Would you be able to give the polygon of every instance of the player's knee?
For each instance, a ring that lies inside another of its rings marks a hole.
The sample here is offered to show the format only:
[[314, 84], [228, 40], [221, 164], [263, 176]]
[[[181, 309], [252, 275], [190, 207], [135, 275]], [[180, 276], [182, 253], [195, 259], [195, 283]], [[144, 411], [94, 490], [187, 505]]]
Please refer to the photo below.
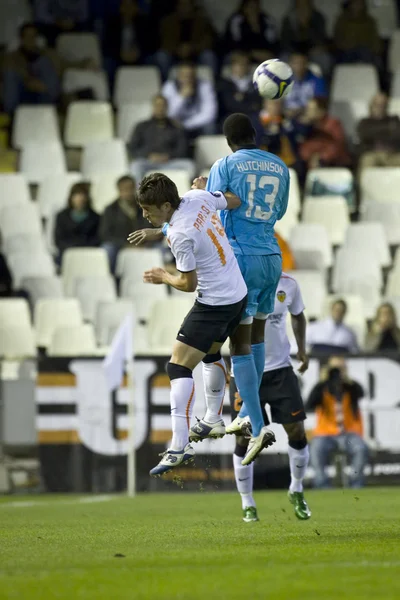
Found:
[[[288, 434], [289, 445], [297, 449], [302, 449], [307, 445], [307, 441], [305, 433], [304, 426], [303, 422], [294, 423], [286, 426], [287, 436]], [[299, 444], [301, 445], [298, 448], [297, 445]], [[292, 445], [296, 443], [296, 446]]]
[[222, 357], [220, 352], [213, 354], [209, 354], [205, 356], [202, 360], [203, 363], [206, 364], [211, 364], [219, 361]]
[[246, 454], [247, 449], [248, 445], [248, 440], [242, 436], [237, 436], [236, 441], [236, 443], [234, 453], [235, 455], [240, 457], [243, 458]]
[[192, 370], [186, 367], [170, 362], [168, 362], [166, 370], [170, 381], [177, 379], [184, 378], [192, 378]]

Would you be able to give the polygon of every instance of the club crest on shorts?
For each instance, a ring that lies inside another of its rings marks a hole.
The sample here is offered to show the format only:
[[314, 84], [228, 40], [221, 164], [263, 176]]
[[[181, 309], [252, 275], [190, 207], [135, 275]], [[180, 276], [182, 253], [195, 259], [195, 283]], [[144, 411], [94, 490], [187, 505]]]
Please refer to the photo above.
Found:
[[285, 292], [282, 290], [281, 290], [277, 292], [277, 298], [282, 304], [285, 301], [286, 297], [286, 292]]

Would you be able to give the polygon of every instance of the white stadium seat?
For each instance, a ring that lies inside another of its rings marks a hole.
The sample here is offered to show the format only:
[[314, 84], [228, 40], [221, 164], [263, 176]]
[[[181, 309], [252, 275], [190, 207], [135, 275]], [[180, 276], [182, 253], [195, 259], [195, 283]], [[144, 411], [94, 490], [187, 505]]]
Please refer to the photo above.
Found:
[[360, 181], [361, 203], [362, 207], [366, 202], [400, 202], [400, 194], [398, 190], [400, 189], [400, 169], [397, 167], [372, 167], [363, 169]]
[[42, 227], [37, 206], [32, 202], [28, 202], [21, 210], [21, 205], [11, 206], [6, 206], [0, 209], [0, 229], [3, 240], [17, 234], [35, 234], [38, 236], [42, 236]]
[[47, 347], [50, 343], [52, 339], [53, 333], [58, 327], [72, 327], [83, 324], [82, 315], [80, 305], [78, 300], [74, 298], [42, 298], [37, 301], [34, 310], [34, 321], [36, 332], [36, 344], [40, 347]]
[[13, 326], [17, 325], [26, 327], [31, 326], [31, 321], [29, 305], [26, 299], [22, 298], [13, 298], [11, 299], [0, 299], [0, 327]]
[[[214, 74], [212, 68], [206, 65], [196, 65], [196, 78], [209, 81], [214, 84]], [[177, 78], [178, 67], [174, 66], [169, 70], [168, 77], [169, 80], [173, 80]]]
[[360, 346], [362, 346], [366, 333], [367, 327], [365, 310], [363, 297], [359, 295], [349, 294], [342, 293], [344, 294], [335, 294], [327, 296], [325, 302], [322, 316], [325, 318], [331, 315], [331, 307], [333, 302], [340, 299], [345, 301], [347, 306], [347, 310], [345, 319], [345, 323], [355, 331]]
[[294, 255], [296, 266], [299, 269], [311, 269], [324, 270], [332, 265], [332, 250], [327, 231], [324, 225], [316, 224], [300, 223], [291, 230], [289, 243]]
[[27, 292], [32, 305], [33, 307], [40, 298], [61, 298], [64, 296], [61, 278], [57, 275], [41, 276], [24, 277], [21, 282], [21, 289]]
[[[181, 197], [191, 189], [191, 182], [187, 171], [179, 169], [164, 169], [160, 168], [156, 172], [163, 173], [169, 177], [176, 185], [178, 190], [178, 193]], [[146, 175], [153, 173], [156, 171], [150, 170], [146, 172]]]
[[150, 99], [146, 102], [140, 103], [126, 103], [119, 106], [117, 113], [117, 136], [127, 144], [130, 140], [137, 124], [150, 118], [152, 111], [152, 105]]
[[289, 195], [289, 199], [287, 211], [285, 217], [289, 213], [294, 213], [297, 215], [299, 214], [301, 207], [301, 196], [299, 183], [297, 174], [295, 170], [289, 167], [290, 182]]
[[65, 131], [65, 142], [68, 147], [83, 147], [87, 144], [111, 140], [114, 136], [113, 114], [111, 105], [107, 102], [87, 101], [78, 101], [70, 104], [67, 113]]
[[20, 170], [25, 176], [29, 183], [38, 184], [51, 175], [62, 174], [66, 172], [66, 162], [63, 148], [60, 142], [49, 142], [45, 143], [31, 142], [23, 146], [20, 159]]
[[34, 233], [16, 233], [16, 234], [7, 236], [4, 241], [3, 248], [3, 252], [5, 256], [21, 252], [30, 253], [41, 252], [39, 251], [46, 252], [46, 246], [45, 239], [42, 234]]
[[55, 267], [54, 262], [50, 254], [46, 251], [40, 249], [36, 251], [15, 252], [7, 256], [7, 261], [8, 267], [12, 276], [14, 289], [20, 289], [23, 279], [27, 277], [47, 276], [51, 276], [55, 275]]
[[108, 205], [117, 199], [118, 195], [117, 186], [117, 182], [120, 177], [126, 174], [119, 171], [117, 172], [105, 172], [96, 174], [91, 177], [91, 186], [90, 191], [93, 202], [93, 208], [97, 213], [102, 214]]
[[72, 185], [82, 181], [82, 175], [78, 172], [68, 172], [60, 174], [51, 175], [42, 180], [38, 190], [37, 200], [41, 217], [45, 219], [67, 207], [67, 201]]
[[98, 344], [101, 346], [107, 346], [111, 344], [114, 335], [125, 317], [133, 311], [134, 307], [132, 300], [123, 298], [119, 298], [110, 302], [102, 301], [98, 303], [96, 312], [95, 323], [96, 336]]
[[274, 229], [286, 242], [290, 238], [291, 232], [294, 227], [298, 224], [299, 220], [297, 214], [291, 211], [288, 211], [283, 218], [275, 223]]
[[368, 223], [364, 222], [350, 224], [347, 230], [344, 245], [345, 248], [361, 254], [368, 251], [372, 243], [379, 262], [381, 267], [386, 267], [390, 266], [391, 262], [390, 252], [383, 225], [380, 223], [372, 222]]
[[100, 67], [102, 62], [100, 44], [97, 35], [90, 33], [65, 33], [57, 36], [56, 49], [57, 53], [67, 62], [72, 63], [76, 63], [85, 59], [92, 59], [96, 67]]
[[400, 29], [398, 29], [392, 33], [391, 38], [389, 43], [388, 54], [388, 66], [389, 70], [392, 74], [396, 72], [399, 68], [400, 54]]
[[391, 81], [390, 92], [391, 98], [389, 102], [389, 108], [388, 106], [389, 113], [399, 114], [399, 108], [398, 102], [400, 99], [400, 70], [398, 65], [392, 75]]
[[8, 359], [19, 359], [27, 357], [32, 357], [36, 356], [36, 352], [34, 332], [31, 326], [10, 323], [5, 325], [0, 325], [0, 357]]
[[398, 268], [392, 270], [389, 274], [388, 280], [386, 288], [386, 295], [390, 297], [395, 297], [400, 296], [400, 269]]
[[164, 300], [154, 303], [149, 319], [148, 325], [149, 343], [150, 347], [154, 353], [165, 351], [169, 352], [176, 338], [177, 333], [186, 315], [192, 309], [193, 303], [191, 299], [170, 297]]
[[147, 321], [151, 312], [154, 302], [162, 300], [167, 298], [167, 287], [162, 285], [150, 285], [142, 281], [142, 278], [132, 277], [124, 277], [121, 282], [121, 296], [133, 300], [135, 307], [135, 313], [138, 320], [143, 320]]
[[157, 249], [148, 249], [126, 248], [120, 251], [117, 258], [116, 269], [117, 276], [122, 277], [129, 277], [138, 279], [142, 279], [144, 271], [145, 271], [154, 267], [163, 267], [163, 259], [161, 250]]
[[29, 0], [2, 0], [0, 3], [0, 46], [8, 46], [18, 42], [18, 28], [24, 23], [31, 22], [33, 17], [31, 4]]
[[120, 67], [117, 72], [116, 77], [114, 93], [114, 104], [118, 107], [124, 104], [131, 103], [142, 103], [151, 101], [152, 97], [160, 92], [161, 83], [159, 71], [156, 67], [138, 66], [140, 67]]
[[92, 176], [106, 172], [119, 172], [123, 174], [129, 171], [128, 157], [125, 145], [123, 141], [119, 139], [114, 139], [106, 141], [89, 143], [85, 146], [83, 152], [81, 170], [85, 177], [91, 178]]
[[305, 223], [321, 224], [326, 228], [331, 245], [342, 245], [349, 222], [348, 207], [345, 199], [340, 196], [322, 196], [320, 197], [307, 197], [304, 202], [303, 219]]
[[332, 38], [333, 36], [335, 24], [338, 17], [341, 12], [341, 6], [342, 2], [339, 0], [329, 0], [327, 3], [326, 0], [314, 0], [314, 5], [317, 10], [325, 17], [327, 34], [328, 38]]
[[395, 0], [367, 0], [367, 4], [368, 12], [377, 22], [378, 31], [380, 36], [385, 39], [390, 38], [396, 29], [398, 21], [398, 15], [396, 7]]
[[363, 100], [370, 98], [380, 90], [379, 81], [377, 71], [375, 67], [371, 65], [355, 64], [357, 65], [338, 65], [334, 68], [331, 89], [331, 97], [332, 101]]
[[26, 144], [31, 142], [42, 143], [60, 142], [60, 137], [57, 114], [54, 106], [28, 106], [22, 105], [17, 108], [13, 122], [12, 137], [12, 144], [14, 148], [19, 149], [23, 148]]
[[215, 161], [222, 157], [229, 155], [231, 151], [227, 143], [225, 136], [221, 135], [208, 135], [197, 137], [195, 141], [195, 158], [198, 169], [204, 169], [213, 165]]
[[61, 268], [61, 272], [63, 281], [65, 296], [72, 296], [74, 291], [75, 281], [77, 277], [102, 277], [110, 275], [108, 257], [106, 251], [101, 248], [68, 248], [63, 254]]
[[50, 343], [47, 349], [48, 356], [70, 357], [89, 356], [95, 356], [97, 351], [93, 327], [87, 323], [82, 325], [57, 327], [53, 332]]
[[369, 114], [369, 105], [370, 99], [363, 100], [359, 99], [357, 100], [337, 101], [331, 103], [329, 111], [330, 115], [340, 120], [347, 136], [350, 140], [354, 142], [358, 141], [357, 132], [357, 126], [360, 120], [368, 116]]
[[313, 183], [317, 181], [325, 185], [330, 187], [332, 191], [334, 190], [340, 196], [344, 188], [350, 187], [353, 183], [353, 175], [349, 168], [341, 167], [318, 167], [320, 168], [309, 169], [307, 173], [306, 182], [306, 194], [311, 194], [312, 192]]
[[30, 196], [28, 183], [25, 177], [22, 173], [8, 173], [6, 174], [0, 174], [0, 210], [6, 206], [12, 206], [30, 203]]
[[94, 322], [98, 304], [102, 301], [114, 301], [117, 297], [115, 279], [109, 274], [104, 276], [93, 276], [75, 277], [73, 284], [73, 295], [80, 301], [83, 317], [85, 321]]
[[300, 287], [305, 306], [305, 311], [308, 318], [320, 318], [323, 312], [323, 308], [327, 292], [325, 278], [325, 274], [317, 271], [309, 270], [297, 270], [293, 271], [289, 271], [287, 274], [295, 278]]
[[70, 68], [65, 71], [63, 78], [62, 85], [64, 93], [71, 94], [83, 89], [92, 88], [95, 100], [103, 102], [108, 102], [110, 98], [109, 88], [106, 73], [102, 70], [93, 71], [71, 68]]
[[384, 228], [388, 244], [392, 245], [396, 245], [400, 244], [400, 202], [393, 202], [381, 203], [369, 202], [364, 205], [362, 215], [363, 222], [381, 222]]

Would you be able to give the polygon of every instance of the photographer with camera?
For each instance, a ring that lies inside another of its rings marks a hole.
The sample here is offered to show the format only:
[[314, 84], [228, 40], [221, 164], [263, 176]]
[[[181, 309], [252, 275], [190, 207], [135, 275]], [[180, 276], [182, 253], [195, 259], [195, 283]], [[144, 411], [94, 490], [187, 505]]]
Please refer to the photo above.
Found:
[[306, 407], [306, 412], [315, 411], [317, 419], [310, 448], [311, 463], [315, 470], [315, 477], [314, 484], [316, 488], [328, 488], [329, 481], [324, 470], [330, 461], [332, 454], [338, 450], [346, 453], [351, 466], [350, 486], [354, 488], [362, 487], [364, 482], [363, 472], [368, 459], [368, 448], [363, 439], [363, 425], [359, 402], [365, 394], [361, 385], [349, 378], [345, 361], [340, 357], [331, 357], [328, 362], [321, 381], [311, 391]]

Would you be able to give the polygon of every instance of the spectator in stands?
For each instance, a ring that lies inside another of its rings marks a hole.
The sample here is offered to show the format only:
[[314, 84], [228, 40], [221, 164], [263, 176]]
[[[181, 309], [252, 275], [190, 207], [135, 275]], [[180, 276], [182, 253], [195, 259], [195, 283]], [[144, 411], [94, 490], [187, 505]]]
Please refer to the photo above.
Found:
[[348, 375], [345, 360], [340, 357], [331, 357], [323, 374], [322, 379], [311, 391], [306, 407], [306, 411], [316, 411], [316, 425], [310, 447], [311, 464], [315, 470], [314, 486], [318, 488], [329, 488], [329, 481], [324, 468], [329, 464], [332, 453], [339, 451], [345, 452], [351, 463], [350, 487], [359, 488], [364, 485], [364, 469], [368, 460], [368, 448], [363, 439], [363, 425], [359, 402], [364, 397], [364, 392], [360, 384], [350, 379]]
[[203, 9], [196, 6], [195, 0], [176, 0], [175, 10], [162, 19], [160, 25], [160, 50], [155, 53], [154, 60], [159, 67], [164, 81], [167, 79], [169, 70], [174, 63], [181, 61], [195, 61], [199, 64], [209, 66], [216, 75], [218, 66], [216, 55], [214, 51], [215, 35], [211, 24]]
[[340, 121], [328, 114], [328, 100], [324, 97], [315, 97], [309, 101], [304, 115], [299, 119], [298, 124], [297, 135], [301, 134], [305, 136], [306, 140], [299, 145], [299, 153], [300, 157], [309, 168], [313, 168], [327, 166], [348, 166], [350, 163], [350, 156], [348, 152], [345, 132]]
[[197, 78], [195, 64], [186, 62], [178, 66], [176, 79], [166, 82], [162, 89], [162, 94], [166, 99], [168, 103], [168, 113], [170, 118], [178, 120], [183, 126], [191, 138], [201, 135], [211, 134], [215, 133], [215, 124], [217, 116], [217, 99], [213, 84], [208, 80]]
[[284, 161], [287, 166], [294, 166], [297, 160], [296, 147], [295, 148], [294, 130], [291, 121], [285, 118], [283, 112], [283, 100], [271, 100], [265, 99], [263, 103], [263, 107], [259, 115], [259, 124], [256, 128], [258, 135], [260, 147], [279, 156]]
[[344, 322], [347, 310], [347, 305], [345, 301], [341, 299], [336, 299], [331, 306], [331, 317], [323, 320], [310, 323], [307, 328], [307, 343], [312, 352], [345, 352], [354, 353], [358, 352], [358, 345], [355, 333]]
[[99, 240], [98, 234], [100, 219], [99, 215], [91, 208], [91, 199], [88, 192], [88, 185], [77, 183], [72, 186], [67, 203], [67, 208], [58, 213], [56, 217], [55, 230], [54, 239], [59, 253], [57, 262], [61, 263], [62, 255], [66, 249], [76, 247], [84, 247], [99, 246]]
[[319, 11], [315, 9], [313, 0], [293, 0], [291, 9], [286, 15], [283, 21], [281, 33], [281, 45], [284, 52], [283, 58], [287, 61], [287, 55], [295, 51], [296, 48], [302, 46], [304, 50], [308, 52], [311, 61], [319, 65], [322, 71], [325, 75], [329, 75], [332, 64], [332, 58], [327, 48], [326, 42], [327, 40], [325, 18]]
[[382, 45], [379, 35], [376, 21], [368, 12], [365, 0], [349, 0], [343, 4], [343, 11], [339, 16], [336, 23], [334, 33], [334, 42], [336, 49], [338, 62], [349, 63], [374, 63], [378, 68], [381, 64]]
[[395, 310], [392, 304], [386, 302], [381, 304], [377, 310], [375, 318], [366, 337], [365, 348], [367, 351], [376, 352], [394, 351], [398, 352], [400, 348], [400, 329], [397, 323], [397, 319]]
[[60, 92], [60, 79], [56, 64], [47, 52], [39, 47], [37, 27], [31, 23], [26, 23], [20, 27], [19, 34], [20, 42], [17, 50], [6, 55], [4, 63], [4, 108], [7, 113], [12, 114], [19, 104], [49, 104], [57, 102]]
[[239, 50], [248, 53], [252, 62], [259, 63], [270, 58], [276, 57], [278, 53], [278, 34], [275, 22], [269, 15], [262, 11], [260, 0], [242, 0], [238, 10], [232, 15], [228, 21], [226, 29], [224, 48], [229, 52]]
[[323, 97], [327, 97], [327, 87], [324, 78], [314, 74], [309, 68], [308, 56], [304, 53], [300, 51], [296, 51], [291, 56], [289, 62], [294, 74], [294, 84], [291, 92], [285, 99], [285, 114], [290, 118], [298, 117], [304, 112], [309, 101], [316, 96]]
[[276, 232], [275, 231], [275, 236], [278, 242], [281, 251], [282, 257], [282, 271], [288, 272], [295, 269], [296, 267], [295, 263], [294, 256], [289, 245], [285, 239]]
[[89, 28], [89, 0], [82, 0], [70, 2], [63, 0], [33, 0], [34, 14], [35, 21], [38, 25], [41, 31], [46, 37], [50, 45], [53, 45], [58, 35], [62, 33], [67, 33], [73, 31], [81, 31]]
[[388, 96], [380, 91], [371, 100], [369, 117], [363, 119], [358, 123], [357, 132], [359, 140], [359, 167], [360, 171], [367, 167], [379, 167], [400, 166], [400, 118], [396, 115], [390, 115], [388, 112]]
[[219, 84], [219, 95], [220, 115], [222, 122], [228, 116], [233, 113], [243, 113], [254, 119], [260, 109], [261, 101], [261, 97], [255, 89], [252, 80], [253, 72], [249, 58], [247, 54], [243, 52], [238, 51], [233, 53], [230, 58], [230, 62], [231, 70], [229, 75], [221, 80]]
[[106, 250], [109, 257], [111, 271], [114, 273], [117, 255], [120, 249], [127, 245], [127, 238], [130, 232], [149, 227], [148, 221], [143, 217], [142, 211], [138, 205], [136, 194], [136, 181], [130, 176], [123, 176], [117, 181], [118, 197], [116, 200], [107, 206], [101, 218], [99, 234], [101, 245]]
[[129, 143], [130, 153], [134, 159], [131, 165], [131, 171], [137, 182], [141, 181], [146, 172], [150, 170], [181, 169], [187, 171], [189, 180], [194, 176], [194, 165], [192, 160], [188, 159], [188, 147], [186, 133], [179, 124], [168, 117], [168, 105], [166, 99], [161, 95], [157, 95], [153, 100], [153, 112], [151, 118], [138, 124], [135, 129]]

